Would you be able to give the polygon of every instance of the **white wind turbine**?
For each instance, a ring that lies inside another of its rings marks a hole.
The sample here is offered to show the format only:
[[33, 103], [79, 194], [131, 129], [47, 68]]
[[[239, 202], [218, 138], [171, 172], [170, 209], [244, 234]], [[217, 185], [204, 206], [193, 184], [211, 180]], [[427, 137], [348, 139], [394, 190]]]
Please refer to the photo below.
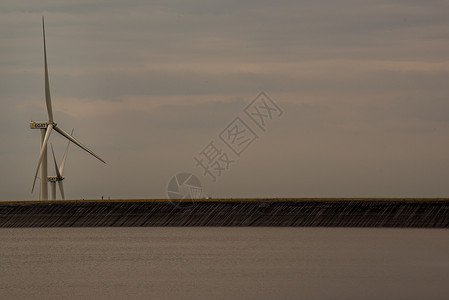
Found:
[[[52, 144], [50, 143], [51, 146], [54, 163], [55, 168], [56, 176], [48, 176], [48, 181], [50, 184], [50, 200], [56, 200], [56, 182], [58, 182], [60, 192], [62, 200], [65, 200], [65, 196], [63, 186], [62, 180], [64, 180], [63, 173], [66, 160], [70, 144], [69, 140], [66, 149], [64, 153], [60, 167], [58, 168]], [[71, 134], [72, 136], [73, 134], [73, 128]]]
[[58, 182], [59, 188], [61, 194], [62, 200], [65, 200], [65, 198], [62, 180], [64, 180], [64, 178], [62, 175], [63, 171], [63, 167], [65, 163], [66, 155], [65, 155], [61, 164], [61, 167], [58, 169], [54, 152], [52, 144], [51, 145], [51, 146], [53, 157], [55, 167], [56, 175], [57, 176], [48, 176], [48, 181], [50, 184], [50, 200], [56, 200], [56, 182]]
[[44, 54], [45, 80], [45, 94], [48, 117], [48, 122], [30, 122], [30, 129], [40, 129], [41, 133], [41, 148], [36, 171], [33, 183], [32, 191], [33, 193], [39, 168], [41, 169], [41, 179], [40, 200], [48, 200], [47, 171], [47, 144], [52, 130], [54, 130], [84, 150], [104, 163], [106, 162], [81, 143], [70, 134], [58, 127], [55, 121], [54, 122], [51, 102], [50, 89], [49, 83], [47, 62], [46, 45], [45, 34], [44, 17], [42, 17], [43, 32]]

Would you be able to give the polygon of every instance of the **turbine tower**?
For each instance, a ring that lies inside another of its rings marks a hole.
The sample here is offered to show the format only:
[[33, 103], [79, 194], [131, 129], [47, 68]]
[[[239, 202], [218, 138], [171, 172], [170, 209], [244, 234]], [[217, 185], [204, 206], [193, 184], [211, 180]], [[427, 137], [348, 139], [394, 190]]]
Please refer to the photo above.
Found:
[[48, 117], [48, 121], [44, 122], [30, 122], [30, 129], [40, 129], [41, 137], [41, 148], [36, 171], [33, 183], [32, 191], [33, 193], [39, 169], [41, 169], [41, 177], [40, 200], [48, 200], [48, 189], [47, 180], [48, 176], [47, 167], [47, 144], [52, 130], [54, 130], [102, 162], [105, 163], [105, 161], [81, 143], [70, 134], [59, 127], [57, 125], [53, 118], [48, 72], [46, 48], [45, 32], [44, 17], [42, 17], [43, 35], [45, 79], [45, 93], [46, 105]]

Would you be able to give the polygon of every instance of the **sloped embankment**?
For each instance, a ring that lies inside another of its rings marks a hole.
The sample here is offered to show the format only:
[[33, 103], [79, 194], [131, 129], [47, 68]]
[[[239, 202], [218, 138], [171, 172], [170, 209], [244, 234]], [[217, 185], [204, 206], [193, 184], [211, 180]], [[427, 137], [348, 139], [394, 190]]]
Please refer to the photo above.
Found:
[[133, 201], [67, 201], [45, 202], [18, 202], [0, 203], [0, 227], [92, 227], [121, 226], [125, 227], [134, 226], [293, 226], [316, 227], [411, 227], [434, 228], [449, 228], [449, 200], [410, 199], [396, 200], [369, 200], [365, 199], [355, 200], [312, 200], [296, 199], [284, 200], [278, 199], [226, 200], [210, 200], [173, 202], [165, 200]]

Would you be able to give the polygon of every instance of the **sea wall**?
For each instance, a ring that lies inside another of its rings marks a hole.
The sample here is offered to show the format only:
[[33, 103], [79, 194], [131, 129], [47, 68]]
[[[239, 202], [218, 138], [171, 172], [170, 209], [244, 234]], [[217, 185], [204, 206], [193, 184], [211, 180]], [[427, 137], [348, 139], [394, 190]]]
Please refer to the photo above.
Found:
[[229, 200], [222, 200], [196, 201], [192, 202], [186, 201], [176, 202], [164, 200], [116, 201], [70, 201], [48, 202], [18, 202], [0, 203], [0, 227], [100, 227], [167, 226], [281, 226], [326, 227], [400, 227], [433, 228], [449, 228], [449, 200], [332, 200], [281, 200], [277, 199]]

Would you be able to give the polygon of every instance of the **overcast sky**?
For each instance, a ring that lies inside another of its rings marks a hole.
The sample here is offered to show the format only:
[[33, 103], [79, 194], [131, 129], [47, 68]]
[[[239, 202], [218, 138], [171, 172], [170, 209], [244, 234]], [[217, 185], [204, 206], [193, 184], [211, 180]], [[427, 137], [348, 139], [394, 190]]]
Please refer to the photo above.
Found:
[[[64, 175], [66, 199], [117, 198], [166, 198], [167, 184], [179, 172], [193, 173], [200, 179], [206, 196], [221, 197], [449, 197], [449, 1], [430, 0], [196, 1], [94, 1], [88, 0], [0, 1], [0, 166], [2, 173], [0, 184], [0, 200], [39, 199], [38, 189], [31, 195], [31, 188], [39, 153], [40, 132], [29, 128], [29, 120], [46, 121], [41, 16], [46, 18], [47, 49], [54, 117], [59, 126], [67, 131], [75, 128], [74, 136], [107, 161], [106, 166], [77, 147], [71, 145]], [[237, 116], [258, 136], [238, 157], [218, 137]], [[214, 182], [194, 160], [211, 141], [234, 161]], [[263, 90], [283, 112], [281, 116], [273, 115], [263, 132], [245, 113], [244, 109]], [[60, 162], [66, 143], [64, 139], [53, 131], [51, 139]], [[49, 156], [49, 175], [55, 171]]]

